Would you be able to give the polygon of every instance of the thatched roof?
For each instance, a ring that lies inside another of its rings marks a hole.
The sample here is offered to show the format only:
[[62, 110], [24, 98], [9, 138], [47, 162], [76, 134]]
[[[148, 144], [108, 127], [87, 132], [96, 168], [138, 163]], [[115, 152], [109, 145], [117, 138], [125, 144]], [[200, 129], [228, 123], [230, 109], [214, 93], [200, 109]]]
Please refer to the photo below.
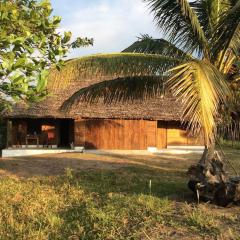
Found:
[[[67, 112], [60, 111], [60, 108], [64, 101], [67, 99], [78, 90], [102, 81], [116, 78], [116, 76], [112, 77], [106, 77], [102, 75], [98, 78], [94, 78], [87, 76], [84, 77], [76, 71], [77, 65], [76, 60], [70, 67], [66, 67], [60, 72], [53, 71], [50, 76], [50, 79], [48, 87], [50, 94], [46, 99], [39, 103], [28, 106], [26, 104], [20, 103], [13, 107], [12, 111], [5, 113], [5, 117], [10, 118], [85, 118], [99, 118], [138, 119], [161, 120], [179, 120], [182, 112], [180, 102], [177, 102], [174, 98], [169, 96], [159, 97], [142, 101], [138, 100], [133, 102], [105, 104], [101, 101], [97, 103], [90, 104], [81, 102], [74, 106]], [[68, 85], [63, 84], [63, 88], [61, 85], [67, 76], [68, 78]], [[57, 79], [57, 83], [58, 87], [56, 88], [56, 81], [51, 83], [51, 78]], [[54, 89], [58, 89], [57, 91], [52, 90]]]

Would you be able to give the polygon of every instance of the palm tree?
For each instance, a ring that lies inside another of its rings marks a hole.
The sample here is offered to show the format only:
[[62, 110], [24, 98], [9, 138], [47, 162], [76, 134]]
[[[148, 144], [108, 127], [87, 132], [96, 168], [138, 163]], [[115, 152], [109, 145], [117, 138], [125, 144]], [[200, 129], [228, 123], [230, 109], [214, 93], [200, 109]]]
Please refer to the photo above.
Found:
[[145, 0], [154, 15], [154, 20], [159, 28], [164, 33], [165, 39], [153, 39], [145, 34], [132, 45], [119, 54], [93, 56], [71, 61], [66, 65], [65, 71], [75, 65], [76, 73], [72, 75], [71, 79], [94, 76], [99, 75], [104, 76], [111, 75], [113, 80], [105, 81], [78, 91], [63, 104], [65, 109], [77, 102], [83, 100], [92, 102], [102, 98], [107, 102], [132, 100], [130, 99], [153, 97], [161, 93], [166, 89], [182, 101], [183, 110], [182, 121], [187, 123], [188, 129], [196, 134], [203, 131], [205, 142], [205, 150], [200, 162], [201, 165], [207, 167], [211, 162], [214, 152], [216, 136], [216, 129], [219, 116], [219, 108], [230, 100], [231, 92], [230, 87], [232, 83], [240, 80], [239, 72], [232, 74], [231, 70], [239, 60], [240, 42], [240, 0], [197, 0], [193, 1], [183, 0]]

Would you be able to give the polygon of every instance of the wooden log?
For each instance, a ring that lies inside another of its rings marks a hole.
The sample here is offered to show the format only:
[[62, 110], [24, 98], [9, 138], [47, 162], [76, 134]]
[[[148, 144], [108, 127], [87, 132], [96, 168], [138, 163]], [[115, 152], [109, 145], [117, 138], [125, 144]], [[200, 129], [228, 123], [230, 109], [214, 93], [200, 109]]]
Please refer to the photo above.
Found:
[[188, 170], [188, 174], [190, 178], [189, 183], [188, 181], [188, 186], [194, 193], [197, 196], [198, 200], [209, 201], [218, 205], [225, 207], [231, 203], [236, 204], [240, 204], [240, 177], [228, 178], [227, 174], [224, 169], [224, 165], [221, 159], [217, 153], [216, 153], [213, 159], [205, 165], [199, 164], [191, 166]]

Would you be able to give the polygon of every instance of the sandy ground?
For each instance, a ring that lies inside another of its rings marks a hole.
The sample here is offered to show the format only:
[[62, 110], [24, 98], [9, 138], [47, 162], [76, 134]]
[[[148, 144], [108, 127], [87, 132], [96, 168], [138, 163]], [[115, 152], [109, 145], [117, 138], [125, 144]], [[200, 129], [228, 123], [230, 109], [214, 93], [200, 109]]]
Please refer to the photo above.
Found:
[[52, 176], [62, 174], [64, 173], [66, 168], [70, 168], [74, 170], [103, 169], [113, 169], [125, 167], [133, 165], [140, 165], [163, 170], [174, 171], [179, 170], [185, 171], [189, 164], [196, 162], [199, 156], [195, 154], [179, 155], [166, 154], [158, 155], [149, 155], [145, 156], [139, 155], [126, 155], [106, 154], [96, 155], [98, 154], [78, 153], [64, 153], [60, 154], [50, 154], [26, 157], [4, 158], [0, 159], [0, 176], [13, 175], [20, 178], [24, 177], [41, 176]]

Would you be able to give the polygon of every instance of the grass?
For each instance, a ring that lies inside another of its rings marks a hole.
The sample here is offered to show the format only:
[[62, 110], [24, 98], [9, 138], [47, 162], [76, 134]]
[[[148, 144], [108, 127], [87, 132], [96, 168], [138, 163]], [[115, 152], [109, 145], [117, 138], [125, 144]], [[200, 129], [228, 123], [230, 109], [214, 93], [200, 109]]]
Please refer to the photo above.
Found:
[[240, 141], [234, 140], [230, 141], [232, 140], [227, 140], [220, 138], [220, 144], [224, 146], [225, 148], [227, 147], [233, 149], [238, 149], [239, 151], [240, 147]]
[[[55, 176], [42, 176], [23, 178], [18, 178], [11, 176], [2, 176], [0, 180], [0, 239], [38, 239], [101, 240], [167, 239], [224, 239], [239, 239], [240, 233], [239, 225], [240, 217], [239, 207], [221, 208], [205, 203], [197, 205], [186, 187], [187, 178], [185, 174], [186, 167], [191, 164], [191, 160], [183, 162], [176, 169], [176, 164], [170, 164], [176, 160], [169, 159], [168, 167], [159, 161], [158, 168], [151, 165], [157, 161], [149, 157], [149, 164], [133, 164], [115, 169], [99, 169], [77, 170], [66, 168], [65, 173]], [[238, 154], [237, 150], [228, 150], [228, 155], [231, 155], [237, 162]], [[140, 161], [140, 157], [134, 156], [136, 163]]]

